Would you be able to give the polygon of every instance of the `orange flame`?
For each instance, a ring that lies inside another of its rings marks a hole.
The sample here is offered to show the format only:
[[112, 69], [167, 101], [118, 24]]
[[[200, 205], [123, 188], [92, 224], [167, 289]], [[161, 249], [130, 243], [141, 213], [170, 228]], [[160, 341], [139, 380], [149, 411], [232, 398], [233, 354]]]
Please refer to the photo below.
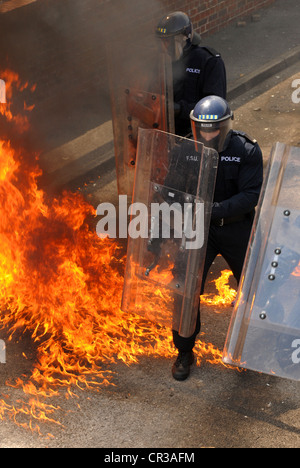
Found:
[[[19, 425], [41, 433], [37, 422], [49, 421], [61, 425], [52, 415], [60, 408], [44, 402], [40, 399], [57, 396], [61, 388], [65, 389], [66, 395], [73, 396], [74, 388], [85, 389], [95, 389], [107, 385], [114, 385], [112, 372], [106, 364], [121, 361], [127, 365], [137, 362], [140, 356], [174, 356], [171, 331], [148, 322], [136, 315], [123, 313], [120, 309], [124, 269], [124, 252], [118, 244], [108, 239], [99, 239], [89, 223], [96, 214], [94, 208], [85, 201], [81, 195], [64, 192], [61, 197], [50, 199], [38, 186], [38, 178], [41, 174], [34, 155], [24, 167], [24, 152], [13, 147], [12, 143], [3, 138], [0, 142], [0, 246], [0, 329], [6, 329], [10, 340], [18, 333], [29, 332], [37, 348], [36, 362], [29, 378], [20, 377], [14, 382], [7, 382], [8, 387], [21, 388], [27, 400], [14, 405], [8, 403], [6, 399], [0, 400], [0, 419], [8, 416]], [[215, 363], [221, 363], [221, 352], [211, 344], [198, 343], [196, 350], [199, 359], [206, 358]], [[23, 85], [16, 74], [8, 72], [1, 75], [8, 83], [8, 97], [11, 98], [11, 88], [15, 83], [20, 91], [29, 85]], [[12, 117], [9, 105], [6, 110], [1, 107], [1, 113], [23, 131], [27, 127], [26, 119]]]
[[[5, 81], [6, 89], [6, 98], [7, 102], [6, 104], [0, 103], [0, 114], [6, 117], [7, 120], [14, 123], [16, 126], [18, 131], [21, 132], [28, 130], [29, 126], [28, 120], [26, 116], [21, 114], [15, 114], [14, 116], [11, 109], [12, 105], [12, 98], [14, 87], [20, 92], [22, 92], [28, 88], [29, 88], [28, 82], [24, 83], [23, 84], [18, 74], [13, 71], [9, 70], [1, 71], [1, 79]], [[28, 106], [24, 101], [24, 111], [32, 111], [35, 105]], [[36, 84], [30, 87], [30, 92], [34, 92], [36, 88]]]
[[218, 279], [214, 280], [218, 294], [214, 295], [205, 294], [201, 296], [201, 303], [208, 305], [221, 306], [219, 305], [227, 306], [231, 305], [236, 298], [237, 293], [236, 290], [231, 288], [229, 284], [229, 280], [233, 275], [230, 270], [224, 270], [221, 275]]
[[300, 261], [298, 265], [299, 266], [297, 266], [292, 274], [293, 276], [298, 277], [300, 276]]

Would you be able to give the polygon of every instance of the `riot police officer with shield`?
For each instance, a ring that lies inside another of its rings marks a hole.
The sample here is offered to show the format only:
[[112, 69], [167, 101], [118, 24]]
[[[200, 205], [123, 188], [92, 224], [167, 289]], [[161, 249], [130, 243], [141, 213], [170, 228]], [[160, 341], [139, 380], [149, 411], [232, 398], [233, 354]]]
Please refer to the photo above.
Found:
[[[211, 266], [217, 255], [221, 254], [228, 264], [238, 283], [240, 280], [250, 236], [255, 212], [255, 208], [258, 202], [263, 181], [263, 161], [261, 149], [256, 141], [251, 139], [247, 134], [232, 129], [233, 114], [227, 102], [218, 96], [208, 96], [198, 102], [190, 114], [194, 140], [201, 142], [207, 147], [213, 148], [219, 152], [219, 164], [217, 176], [207, 250], [202, 283], [202, 294], [204, 289], [206, 278]], [[201, 329], [200, 308], [195, 333], [189, 338], [182, 338], [177, 331], [173, 331], [173, 338], [175, 346], [178, 350], [178, 357], [172, 368], [173, 377], [177, 380], [184, 380], [190, 375], [190, 367], [194, 360], [193, 350], [196, 338]]]
[[226, 93], [227, 83], [225, 65], [219, 53], [210, 48], [199, 46], [201, 39], [199, 35], [193, 30], [193, 26], [189, 17], [184, 12], [176, 11], [163, 17], [159, 23], [156, 30], [156, 34], [161, 41], [164, 52], [168, 53], [172, 57], [173, 69], [174, 103], [175, 119], [175, 131], [176, 135], [185, 136], [191, 133], [190, 116], [191, 111], [199, 100], [210, 95], [216, 95], [226, 99]]

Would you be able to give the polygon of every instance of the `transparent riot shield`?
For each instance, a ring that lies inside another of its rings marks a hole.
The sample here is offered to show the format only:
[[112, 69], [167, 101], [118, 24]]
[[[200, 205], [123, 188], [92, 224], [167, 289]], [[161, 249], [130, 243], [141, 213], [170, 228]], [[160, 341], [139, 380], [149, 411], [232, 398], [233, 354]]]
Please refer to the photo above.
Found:
[[205, 148], [202, 144], [161, 131], [140, 129], [131, 222], [128, 227], [129, 235], [125, 279], [122, 304], [122, 310], [139, 314], [147, 319], [176, 330], [184, 337], [190, 337], [195, 329], [204, 264], [218, 161], [218, 154], [213, 150]]
[[119, 194], [132, 196], [136, 159], [138, 128], [157, 129], [168, 132], [174, 133], [173, 87], [172, 74], [172, 66], [170, 57], [160, 52], [154, 47], [145, 48], [132, 45], [126, 49], [112, 46], [108, 49], [109, 76], [114, 138], [115, 154], [118, 189]]
[[273, 149], [254, 225], [252, 236], [245, 263], [244, 270], [236, 304], [225, 347], [223, 358], [224, 362], [261, 372], [300, 381], [300, 199], [299, 195], [300, 179], [300, 148], [289, 147], [278, 143]]

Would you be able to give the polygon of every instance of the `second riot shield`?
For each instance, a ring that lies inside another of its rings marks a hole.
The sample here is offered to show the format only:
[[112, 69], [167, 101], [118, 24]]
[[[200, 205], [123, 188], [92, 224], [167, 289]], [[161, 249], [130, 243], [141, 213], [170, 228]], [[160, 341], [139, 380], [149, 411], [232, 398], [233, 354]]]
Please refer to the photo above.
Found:
[[218, 154], [213, 150], [205, 148], [202, 144], [161, 131], [140, 129], [134, 192], [130, 225], [126, 269], [122, 305], [124, 311], [137, 313], [150, 320], [178, 331], [181, 336], [188, 337], [192, 335], [195, 329], [206, 250], [218, 161]]
[[269, 374], [300, 381], [300, 200], [299, 196], [300, 178], [300, 149], [277, 144], [272, 153], [259, 205], [236, 304], [225, 347], [223, 360], [227, 363]]
[[139, 128], [156, 129], [172, 133], [174, 132], [173, 88], [171, 59], [168, 55], [160, 53], [155, 47], [141, 47], [132, 45], [127, 48], [123, 48], [118, 52], [118, 48], [112, 48], [108, 52], [109, 74], [115, 154], [118, 191], [119, 195], [128, 195], [131, 199], [133, 189]]

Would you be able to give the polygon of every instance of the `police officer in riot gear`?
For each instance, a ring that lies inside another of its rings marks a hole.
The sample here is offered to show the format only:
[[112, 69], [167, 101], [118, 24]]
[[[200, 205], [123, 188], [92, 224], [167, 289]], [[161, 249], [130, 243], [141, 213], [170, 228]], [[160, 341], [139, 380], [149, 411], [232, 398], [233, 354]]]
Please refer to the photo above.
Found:
[[[219, 154], [219, 164], [216, 183], [207, 251], [202, 284], [202, 294], [204, 289], [206, 278], [211, 266], [217, 255], [221, 254], [231, 268], [235, 278], [239, 283], [241, 275], [251, 232], [255, 211], [259, 198], [263, 181], [263, 162], [262, 153], [258, 143], [242, 132], [232, 130], [233, 114], [227, 102], [218, 96], [209, 96], [199, 101], [190, 114], [194, 140], [201, 142], [207, 147], [215, 148]], [[195, 333], [189, 338], [183, 338], [174, 330], [173, 337], [174, 343], [179, 352], [178, 357], [172, 368], [173, 377], [177, 380], [184, 380], [189, 376], [190, 367], [194, 360], [193, 347], [201, 327], [200, 310]]]
[[185, 13], [176, 11], [162, 18], [157, 27], [156, 32], [157, 36], [161, 39], [163, 50], [172, 57], [173, 67], [174, 100], [175, 120], [175, 132], [177, 135], [186, 136], [191, 133], [190, 116], [191, 111], [199, 100], [210, 95], [216, 95], [226, 99], [226, 93], [227, 83], [225, 66], [220, 54], [212, 49], [204, 47], [200, 47], [201, 38], [194, 30], [189, 17]]

